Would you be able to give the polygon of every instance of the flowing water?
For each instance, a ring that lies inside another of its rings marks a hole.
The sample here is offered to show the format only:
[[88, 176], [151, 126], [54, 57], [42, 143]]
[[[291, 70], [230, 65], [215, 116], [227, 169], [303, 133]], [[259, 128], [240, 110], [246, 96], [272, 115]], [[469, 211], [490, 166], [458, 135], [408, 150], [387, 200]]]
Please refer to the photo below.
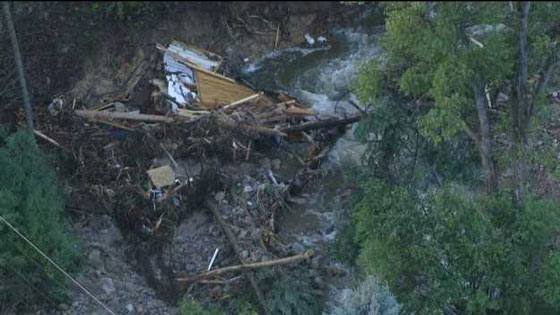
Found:
[[[307, 48], [291, 49], [272, 53], [244, 68], [249, 80], [258, 89], [284, 91], [310, 106], [318, 113], [327, 114], [351, 114], [357, 111], [348, 101], [356, 98], [348, 91], [360, 64], [380, 55], [380, 49], [374, 44], [376, 33], [372, 27], [353, 30], [340, 28], [333, 30], [326, 46], [318, 48]], [[328, 175], [301, 196], [305, 202], [294, 206], [292, 211], [282, 216], [279, 223], [280, 229], [279, 236], [287, 243], [297, 243], [307, 248], [318, 249], [322, 252], [326, 252], [335, 239], [343, 216], [348, 213], [349, 198], [356, 183], [347, 171], [360, 165], [360, 160], [364, 147], [354, 139], [353, 134], [356, 123], [335, 144], [326, 160], [321, 167]], [[334, 294], [344, 284], [340, 281], [328, 280], [331, 290], [330, 294]], [[336, 265], [333, 259], [329, 259], [329, 264]]]

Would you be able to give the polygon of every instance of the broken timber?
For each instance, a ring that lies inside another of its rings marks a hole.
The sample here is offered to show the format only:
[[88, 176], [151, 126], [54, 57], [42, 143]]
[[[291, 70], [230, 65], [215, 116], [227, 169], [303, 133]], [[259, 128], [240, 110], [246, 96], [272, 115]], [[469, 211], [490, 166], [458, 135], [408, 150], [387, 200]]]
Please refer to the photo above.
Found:
[[254, 95], [256, 93], [254, 90], [239, 83], [233, 79], [209, 70], [195, 64], [190, 60], [171, 50], [157, 43], [156, 48], [172, 57], [195, 73], [197, 90], [200, 101], [198, 104], [210, 109], [221, 107]]
[[[246, 263], [241, 254], [242, 251], [238, 243], [236, 238], [227, 223], [223, 221], [219, 210], [217, 205], [212, 201], [207, 199], [205, 203], [207, 207], [214, 215], [235, 252], [237, 257], [242, 264], [246, 264]], [[258, 300], [262, 307], [265, 311], [265, 314], [269, 314], [269, 312], [263, 295], [261, 291], [258, 286], [257, 282], [253, 274], [250, 271], [245, 273], [246, 276], [251, 285]]]
[[82, 110], [75, 110], [75, 114], [79, 116], [92, 120], [101, 119], [108, 120], [119, 119], [140, 121], [151, 122], [155, 122], [172, 123], [176, 120], [172, 117], [165, 116], [159, 115], [152, 115], [133, 113], [109, 112], [104, 111]]
[[198, 280], [202, 278], [220, 275], [229, 272], [238, 271], [248, 269], [254, 269], [273, 266], [278, 265], [291, 263], [310, 258], [313, 254], [313, 251], [309, 250], [301, 254], [297, 255], [278, 259], [260, 262], [253, 263], [249, 263], [221, 268], [210, 271], [204, 272], [194, 276], [185, 278], [179, 278], [175, 280], [182, 282], [193, 282]]

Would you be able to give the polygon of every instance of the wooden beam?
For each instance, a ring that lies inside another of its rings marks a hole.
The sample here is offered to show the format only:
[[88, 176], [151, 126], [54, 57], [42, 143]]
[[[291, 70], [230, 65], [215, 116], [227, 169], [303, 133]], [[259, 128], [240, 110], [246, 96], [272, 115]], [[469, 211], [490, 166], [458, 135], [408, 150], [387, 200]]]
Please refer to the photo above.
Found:
[[228, 109], [244, 103], [257, 99], [261, 96], [262, 93], [258, 93], [241, 99], [237, 101], [231, 103], [223, 107], [223, 109]]
[[133, 120], [137, 121], [154, 122], [172, 123], [176, 120], [172, 117], [157, 115], [151, 115], [131, 113], [109, 112], [102, 111], [82, 110], [75, 110], [75, 114], [81, 117], [93, 120], [100, 119], [109, 120], [116, 119]]
[[193, 282], [198, 280], [202, 278], [220, 275], [229, 272], [244, 270], [249, 269], [256, 269], [266, 267], [271, 267], [277, 265], [287, 264], [310, 258], [313, 254], [313, 250], [309, 250], [301, 254], [297, 255], [278, 259], [260, 262], [252, 263], [248, 263], [216, 269], [198, 274], [191, 277], [183, 278], [177, 278], [176, 280], [180, 282]]

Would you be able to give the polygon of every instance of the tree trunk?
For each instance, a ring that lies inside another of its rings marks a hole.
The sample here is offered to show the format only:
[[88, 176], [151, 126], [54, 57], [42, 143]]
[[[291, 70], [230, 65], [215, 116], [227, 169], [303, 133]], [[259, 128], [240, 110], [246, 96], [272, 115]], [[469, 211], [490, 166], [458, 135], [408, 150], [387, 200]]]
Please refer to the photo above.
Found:
[[528, 18], [530, 3], [526, 1], [520, 5], [519, 44], [518, 77], [518, 83], [516, 89], [516, 96], [511, 105], [512, 123], [512, 132], [514, 147], [514, 161], [515, 197], [516, 206], [519, 206], [525, 197], [526, 163], [524, 155], [524, 150], [527, 144], [527, 136], [526, 132], [532, 115], [529, 103], [528, 78]]
[[490, 123], [488, 118], [487, 103], [484, 87], [485, 83], [480, 83], [473, 86], [480, 128], [480, 137], [478, 143], [478, 147], [485, 175], [485, 186], [488, 194], [495, 192], [498, 186], [496, 167], [492, 152], [492, 141]]

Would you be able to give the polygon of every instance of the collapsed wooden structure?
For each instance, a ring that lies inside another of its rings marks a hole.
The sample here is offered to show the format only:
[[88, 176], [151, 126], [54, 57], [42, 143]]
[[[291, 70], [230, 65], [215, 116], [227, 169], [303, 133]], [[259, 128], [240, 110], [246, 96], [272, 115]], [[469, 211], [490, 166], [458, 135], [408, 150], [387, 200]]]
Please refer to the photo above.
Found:
[[[160, 79], [149, 80], [155, 88], [152, 94], [153, 105], [159, 115], [140, 113], [136, 111], [127, 112], [122, 109], [117, 109], [117, 105], [123, 105], [118, 100], [87, 110], [75, 110], [74, 114], [92, 120], [130, 131], [135, 130], [139, 122], [148, 123], [191, 123], [203, 117], [213, 116], [226, 128], [238, 128], [254, 134], [265, 136], [287, 137], [291, 134], [290, 139], [308, 139], [303, 133], [309, 130], [321, 128], [330, 128], [355, 122], [361, 118], [361, 114], [345, 117], [325, 115], [318, 115], [294, 98], [281, 93], [274, 95], [266, 95], [218, 72], [223, 61], [223, 57], [174, 40], [167, 48], [157, 43], [156, 48], [163, 53], [163, 66], [167, 82]], [[127, 92], [131, 90], [129, 85]]]

